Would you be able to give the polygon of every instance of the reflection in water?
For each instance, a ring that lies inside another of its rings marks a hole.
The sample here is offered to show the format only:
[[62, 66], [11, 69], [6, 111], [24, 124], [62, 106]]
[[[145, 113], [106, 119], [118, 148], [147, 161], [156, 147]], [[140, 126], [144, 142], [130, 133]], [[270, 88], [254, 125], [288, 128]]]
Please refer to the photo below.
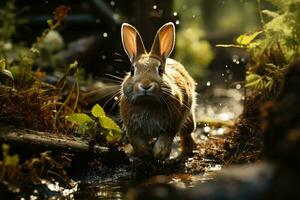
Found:
[[74, 194], [76, 200], [77, 199], [112, 199], [117, 200], [122, 199], [123, 195], [126, 191], [128, 179], [127, 181], [118, 180], [120, 181], [104, 182], [105, 183], [99, 182], [82, 183], [78, 185], [80, 188], [78, 192]]

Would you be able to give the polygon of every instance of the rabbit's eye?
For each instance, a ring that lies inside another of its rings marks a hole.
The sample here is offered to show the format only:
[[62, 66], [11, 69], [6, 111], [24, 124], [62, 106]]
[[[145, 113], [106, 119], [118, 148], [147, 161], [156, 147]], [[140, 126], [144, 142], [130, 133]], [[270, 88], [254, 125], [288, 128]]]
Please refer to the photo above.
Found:
[[160, 75], [162, 75], [164, 71], [164, 69], [162, 65], [159, 65], [158, 67], [158, 71]]
[[134, 65], [133, 67], [132, 65], [130, 69], [131, 75], [134, 75], [135, 69]]

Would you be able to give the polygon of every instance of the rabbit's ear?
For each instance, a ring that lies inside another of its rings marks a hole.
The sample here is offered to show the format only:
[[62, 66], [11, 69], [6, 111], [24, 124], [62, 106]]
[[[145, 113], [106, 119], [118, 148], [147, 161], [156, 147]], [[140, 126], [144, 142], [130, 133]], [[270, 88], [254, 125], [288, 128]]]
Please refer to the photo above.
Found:
[[146, 52], [142, 39], [139, 33], [132, 25], [125, 23], [123, 23], [121, 29], [121, 34], [122, 42], [124, 49], [128, 56], [131, 62], [134, 62], [137, 57], [142, 54], [145, 54]]
[[171, 22], [164, 24], [158, 31], [155, 37], [151, 50], [150, 54], [155, 55], [161, 58], [163, 62], [164, 61], [169, 57], [173, 50], [175, 43], [175, 27], [173, 23]]

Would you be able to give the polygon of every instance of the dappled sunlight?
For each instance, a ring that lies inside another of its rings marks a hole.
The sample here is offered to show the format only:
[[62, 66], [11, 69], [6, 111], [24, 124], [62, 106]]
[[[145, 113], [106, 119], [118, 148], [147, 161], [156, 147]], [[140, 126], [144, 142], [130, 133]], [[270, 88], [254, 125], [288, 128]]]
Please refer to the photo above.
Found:
[[140, 0], [124, 1], [120, 0], [64, 1], [5, 0], [0, 2], [0, 152], [0, 199], [111, 199], [142, 200], [171, 199], [176, 200], [217, 199], [299, 199], [299, 157], [299, 106], [300, 4], [299, 0], [207, 0]]

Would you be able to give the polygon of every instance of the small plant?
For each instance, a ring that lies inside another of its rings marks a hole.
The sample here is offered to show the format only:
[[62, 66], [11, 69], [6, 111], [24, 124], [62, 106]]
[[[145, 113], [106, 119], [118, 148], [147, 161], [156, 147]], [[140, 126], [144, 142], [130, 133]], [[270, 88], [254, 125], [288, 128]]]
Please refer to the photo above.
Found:
[[77, 125], [78, 127], [78, 131], [79, 133], [88, 134], [93, 134], [91, 135], [99, 134], [105, 137], [106, 141], [108, 143], [120, 141], [122, 137], [122, 131], [121, 129], [110, 117], [106, 116], [104, 109], [98, 104], [97, 104], [92, 108], [91, 113], [93, 117], [93, 118], [86, 114], [82, 113], [75, 113], [70, 115], [66, 117], [67, 120]]
[[[11, 187], [9, 190], [13, 188], [18, 188], [20, 195], [23, 192], [27, 192], [28, 188], [33, 188], [37, 184], [44, 184], [45, 180], [48, 180], [49, 183], [62, 184], [68, 188], [74, 187], [75, 182], [68, 177], [66, 172], [65, 167], [69, 161], [67, 157], [63, 155], [56, 156], [54, 160], [50, 151], [40, 153], [40, 155], [30, 158], [26, 159], [24, 162], [20, 163], [20, 159], [17, 154], [11, 155], [9, 154], [10, 146], [7, 144], [2, 144], [2, 160], [0, 160], [0, 181], [4, 182]], [[58, 162], [62, 160], [64, 162]]]
[[[276, 0], [267, 0], [277, 8], [277, 11], [265, 10], [260, 10], [260, 16], [263, 27], [262, 26], [262, 31], [258, 31], [250, 35], [241, 35], [236, 40], [236, 44], [216, 45], [219, 47], [230, 47], [243, 48], [250, 54], [250, 60], [248, 64], [248, 69], [246, 75], [246, 82], [245, 87], [250, 89], [254, 92], [261, 93], [268, 97], [270, 97], [277, 94], [282, 85], [283, 76], [289, 65], [296, 57], [300, 55], [300, 27], [299, 23], [300, 17], [300, 2], [291, 0], [292, 1]], [[260, 9], [260, 0], [257, 1]]]
[[[14, 1], [9, 1], [4, 9], [0, 11], [0, 23], [3, 22], [3, 27], [0, 27], [0, 59], [5, 57], [7, 61], [8, 59], [11, 67], [9, 71], [10, 71], [14, 78], [16, 89], [28, 89], [35, 83], [36, 79], [32, 72], [32, 68], [40, 52], [43, 43], [49, 34], [53, 33], [62, 23], [70, 11], [70, 8], [64, 5], [57, 7], [53, 13], [54, 19], [49, 19], [47, 22], [49, 27], [42, 32], [41, 36], [37, 37], [37, 41], [32, 44], [30, 48], [27, 48], [12, 44], [11, 39], [16, 31], [16, 25], [18, 25], [15, 13]], [[8, 56], [13, 55], [15, 56]]]
[[236, 40], [236, 43], [238, 44], [225, 44], [215, 45], [218, 47], [229, 47], [246, 48], [253, 48], [259, 46], [260, 43], [257, 41], [253, 42], [255, 38], [261, 34], [262, 32], [263, 31], [258, 31], [251, 34], [250, 35], [244, 34], [239, 36]]
[[13, 155], [14, 156], [9, 155], [9, 151], [10, 147], [8, 144], [2, 144], [2, 157], [3, 161], [0, 161], [0, 165], [1, 171], [0, 179], [1, 181], [6, 180], [7, 176], [9, 178], [13, 178], [15, 174], [17, 174], [19, 171], [19, 165], [18, 165], [20, 160], [18, 155], [17, 154]]

